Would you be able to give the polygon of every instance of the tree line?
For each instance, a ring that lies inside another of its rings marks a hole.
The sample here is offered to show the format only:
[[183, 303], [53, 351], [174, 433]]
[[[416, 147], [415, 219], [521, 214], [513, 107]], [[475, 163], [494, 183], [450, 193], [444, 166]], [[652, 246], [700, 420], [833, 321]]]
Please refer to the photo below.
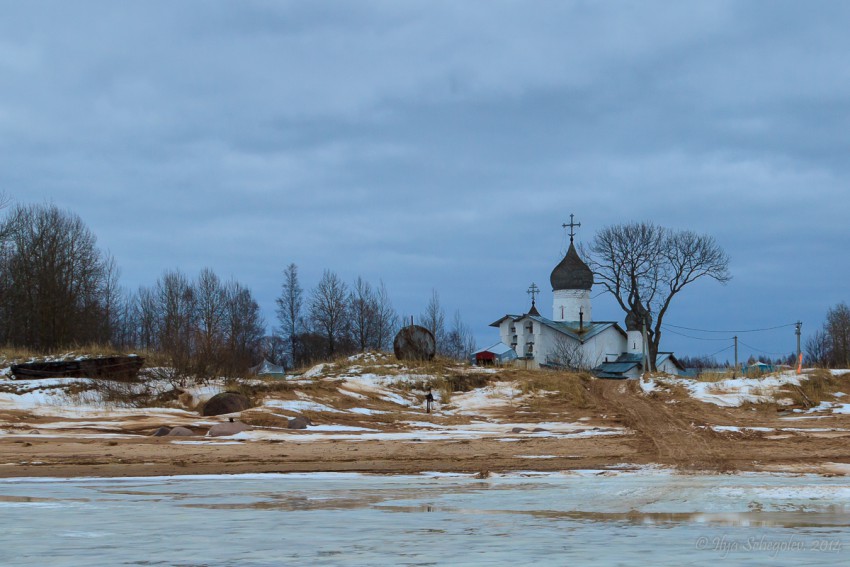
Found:
[[[292, 262], [285, 270], [280, 296], [276, 299], [279, 327], [272, 338], [276, 348], [270, 349], [269, 357], [274, 362], [291, 367], [301, 366], [334, 357], [373, 350], [384, 351], [391, 349], [393, 339], [401, 326], [410, 323], [402, 320], [394, 308], [383, 280], [376, 287], [359, 276], [351, 285], [346, 284], [339, 275], [330, 270], [325, 270], [319, 282], [306, 294], [300, 283], [298, 266]], [[438, 354], [465, 361], [475, 349], [475, 342], [471, 330], [462, 320], [460, 313], [456, 311], [449, 327], [438, 293], [434, 290], [424, 312], [418, 318], [418, 324], [430, 330], [435, 337]]]
[[166, 270], [153, 286], [130, 292], [119, 285], [119, 271], [113, 257], [99, 248], [95, 236], [78, 215], [51, 204], [32, 204], [14, 206], [0, 225], [0, 343], [45, 353], [88, 345], [106, 345], [119, 349], [141, 349], [164, 354], [175, 369], [188, 373], [208, 373], [240, 371], [252, 364], [261, 352], [266, 327], [258, 306], [249, 290], [237, 281], [222, 282], [211, 269], [203, 269], [193, 281], [178, 270]]
[[850, 308], [844, 301], [828, 309], [825, 322], [821, 328], [808, 337], [805, 346], [806, 355], [811, 364], [824, 367], [841, 368], [850, 368]]
[[[207, 267], [192, 278], [177, 269], [164, 271], [154, 284], [129, 291], [119, 285], [120, 272], [113, 257], [98, 247], [96, 238], [79, 216], [49, 203], [13, 206], [0, 224], [0, 343], [44, 353], [96, 344], [126, 350], [142, 350], [164, 354], [173, 368], [188, 374], [242, 373], [265, 358], [289, 368], [360, 351], [390, 349], [394, 335], [402, 324], [382, 281], [376, 287], [359, 277], [349, 286], [335, 273], [326, 269], [318, 284], [305, 295], [294, 263], [285, 268], [281, 294], [277, 299], [278, 329], [268, 337], [260, 308], [249, 289], [235, 280], [224, 281]], [[436, 334], [439, 353], [464, 360], [476, 348], [470, 331], [457, 312], [448, 330], [436, 290], [419, 322]], [[8, 204], [8, 199], [0, 195], [0, 209]]]

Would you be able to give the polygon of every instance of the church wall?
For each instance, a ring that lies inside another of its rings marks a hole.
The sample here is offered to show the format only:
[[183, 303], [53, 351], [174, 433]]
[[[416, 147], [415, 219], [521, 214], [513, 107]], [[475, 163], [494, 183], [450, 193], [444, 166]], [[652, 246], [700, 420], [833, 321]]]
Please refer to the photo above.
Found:
[[[583, 359], [592, 368], [605, 361], [606, 354], [612, 360], [625, 350], [625, 338], [612, 327], [590, 339], [580, 346]], [[549, 363], [549, 355], [556, 352], [558, 343], [561, 337], [578, 344], [577, 340], [571, 339], [547, 326], [535, 323], [535, 332], [534, 337], [535, 345], [534, 358], [536, 365]]]
[[[507, 319], [500, 324], [500, 338], [503, 343], [513, 348], [519, 359], [525, 358], [528, 353], [529, 346], [531, 346], [531, 354], [535, 357], [538, 349], [537, 340], [537, 335], [533, 332], [542, 326], [526, 318], [517, 321]], [[524, 361], [520, 360], [518, 364], [525, 365]]]
[[587, 341], [583, 346], [584, 359], [593, 367], [597, 366], [605, 361], [607, 356], [609, 360], [614, 360], [620, 353], [624, 352], [626, 346], [624, 337], [613, 327], [611, 327]]
[[538, 332], [535, 336], [535, 361], [538, 365], [547, 363], [547, 358], [549, 354], [555, 351], [556, 337], [560, 334], [549, 327], [538, 323], [536, 325]]

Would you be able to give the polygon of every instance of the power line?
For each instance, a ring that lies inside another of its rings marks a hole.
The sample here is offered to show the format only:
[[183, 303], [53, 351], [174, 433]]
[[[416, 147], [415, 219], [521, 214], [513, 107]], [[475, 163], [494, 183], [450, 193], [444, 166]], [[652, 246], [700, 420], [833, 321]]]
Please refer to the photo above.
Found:
[[766, 328], [743, 330], [711, 330], [692, 328], [667, 324], [663, 325], [666, 326], [691, 331], [711, 333], [747, 333], [768, 331], [788, 327], [792, 327], [796, 326], [796, 323], [792, 323], [781, 325]]
[[711, 354], [707, 355], [707, 359], [715, 356], [720, 353], [730, 349], [734, 347], [734, 345], [730, 345], [722, 349]]
[[766, 354], [780, 356], [786, 356], [790, 353], [786, 352], [772, 352], [763, 350], [747, 344], [739, 340], [740, 344], [762, 354]]
[[713, 338], [697, 337], [678, 332], [671, 329], [667, 328], [667, 325], [662, 325], [663, 329], [673, 334], [688, 338], [697, 340], [710, 341], [730, 341], [734, 339], [732, 337], [724, 338]]

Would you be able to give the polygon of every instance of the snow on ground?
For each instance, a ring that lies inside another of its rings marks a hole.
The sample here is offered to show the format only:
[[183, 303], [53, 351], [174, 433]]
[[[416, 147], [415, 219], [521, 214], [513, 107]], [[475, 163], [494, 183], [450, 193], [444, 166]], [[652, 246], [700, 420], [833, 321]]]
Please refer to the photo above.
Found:
[[385, 411], [372, 409], [368, 408], [361, 408], [351, 408], [347, 410], [348, 412], [363, 415], [372, 415], [385, 414], [390, 412]]
[[484, 411], [517, 404], [525, 398], [515, 382], [495, 382], [484, 387], [460, 394], [453, 395], [444, 413], [452, 412], [466, 415], [473, 414], [479, 414]]
[[314, 401], [306, 400], [267, 400], [263, 403], [263, 407], [282, 409], [286, 411], [298, 412], [299, 413], [306, 411], [318, 412], [341, 413], [341, 411], [332, 407]]
[[649, 393], [666, 385], [680, 385], [687, 389], [691, 397], [706, 403], [710, 403], [724, 407], [736, 407], [746, 403], [760, 403], [774, 400], [774, 394], [784, 386], [790, 384], [799, 385], [801, 377], [797, 375], [791, 370], [774, 375], [757, 378], [733, 378], [712, 382], [706, 382], [685, 378], [669, 377], [654, 379], [640, 379], [640, 387], [644, 393]]
[[[557, 423], [558, 428], [549, 431], [514, 433], [509, 432], [514, 424], [473, 424], [440, 427], [427, 430], [417, 430], [386, 432], [364, 430], [355, 431], [338, 426], [330, 426], [326, 429], [316, 429], [322, 426], [309, 427], [306, 433], [279, 430], [256, 430], [244, 431], [228, 438], [233, 439], [256, 440], [284, 440], [288, 442], [303, 443], [321, 441], [399, 441], [416, 442], [485, 439], [520, 441], [524, 439], [544, 438], [582, 438], [628, 434], [627, 430], [620, 428], [585, 428], [577, 424]], [[541, 424], [523, 424], [530, 428]]]
[[[405, 407], [417, 406], [421, 405], [421, 398], [426, 393], [415, 390], [405, 391], [406, 397], [390, 388], [390, 384], [411, 381], [412, 375], [400, 375], [382, 376], [371, 373], [359, 375], [348, 375], [341, 377], [344, 381], [339, 390], [343, 394], [360, 399], [374, 398]], [[434, 392], [435, 399], [439, 400], [439, 392]]]
[[322, 363], [312, 367], [303, 374], [302, 377], [307, 378], [312, 378], [320, 376], [326, 371], [328, 364]]

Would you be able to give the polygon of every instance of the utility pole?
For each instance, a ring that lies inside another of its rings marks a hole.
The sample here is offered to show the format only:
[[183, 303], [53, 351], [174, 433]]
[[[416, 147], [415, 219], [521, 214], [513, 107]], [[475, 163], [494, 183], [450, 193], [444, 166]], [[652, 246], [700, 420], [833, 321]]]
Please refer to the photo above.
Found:
[[801, 341], [801, 330], [802, 322], [798, 321], [796, 324], [796, 328], [797, 352], [797, 356], [796, 373], [801, 375], [802, 371], [802, 364]]
[[736, 378], [738, 366], [738, 337], [737, 335], [733, 337], [734, 339], [734, 361], [733, 378]]

